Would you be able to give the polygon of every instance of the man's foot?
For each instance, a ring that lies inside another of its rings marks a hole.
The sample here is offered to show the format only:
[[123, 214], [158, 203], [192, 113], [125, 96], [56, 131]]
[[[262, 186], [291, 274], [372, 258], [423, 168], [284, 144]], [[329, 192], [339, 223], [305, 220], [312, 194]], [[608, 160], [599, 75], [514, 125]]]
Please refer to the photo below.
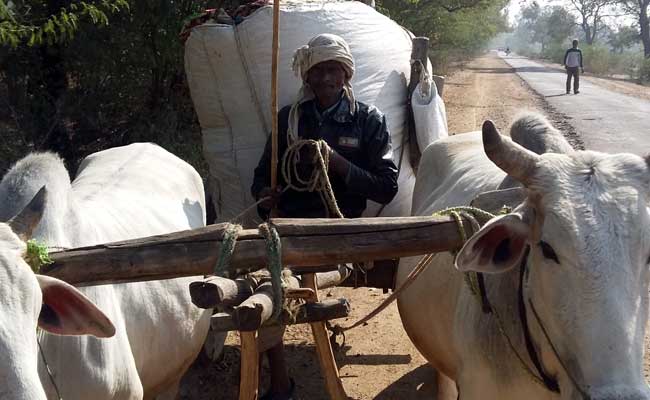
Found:
[[291, 377], [290, 379], [290, 388], [288, 393], [283, 393], [285, 394], [267, 392], [258, 399], [260, 400], [292, 400], [295, 389], [295, 382]]
[[569, 95], [570, 93], [570, 91], [567, 91], [566, 94]]
[[577, 89], [574, 93], [575, 95], [576, 93], [576, 95], [580, 93], [579, 89], [578, 91]]

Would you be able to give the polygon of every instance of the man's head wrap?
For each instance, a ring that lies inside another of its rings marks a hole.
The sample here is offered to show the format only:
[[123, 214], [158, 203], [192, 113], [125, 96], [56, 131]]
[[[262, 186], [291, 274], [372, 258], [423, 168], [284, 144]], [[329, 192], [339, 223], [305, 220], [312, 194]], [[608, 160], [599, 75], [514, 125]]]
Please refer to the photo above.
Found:
[[297, 77], [302, 79], [302, 86], [299, 91], [296, 100], [292, 106], [289, 115], [288, 133], [290, 141], [297, 139], [298, 135], [299, 107], [304, 102], [315, 99], [315, 95], [313, 91], [306, 82], [309, 69], [322, 62], [329, 61], [335, 61], [340, 62], [346, 74], [346, 80], [343, 88], [344, 94], [348, 99], [350, 103], [350, 110], [353, 114], [356, 110], [356, 106], [354, 94], [350, 81], [354, 73], [355, 66], [353, 57], [349, 47], [343, 38], [333, 34], [320, 34], [311, 39], [307, 45], [298, 48], [294, 54], [292, 68]]

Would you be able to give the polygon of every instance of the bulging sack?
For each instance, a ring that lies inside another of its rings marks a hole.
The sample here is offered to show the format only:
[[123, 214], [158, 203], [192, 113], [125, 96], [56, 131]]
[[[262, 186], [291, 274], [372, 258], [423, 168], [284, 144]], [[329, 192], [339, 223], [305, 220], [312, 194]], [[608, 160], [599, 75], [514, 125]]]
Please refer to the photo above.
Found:
[[[207, 23], [194, 28], [185, 46], [185, 66], [192, 97], [202, 129], [204, 155], [210, 167], [211, 178], [209, 182], [219, 221], [229, 221], [255, 202], [250, 192], [253, 174], [271, 129], [271, 91], [272, 7], [266, 6], [257, 10], [237, 25]], [[386, 115], [391, 134], [396, 164], [400, 164], [399, 191], [393, 202], [381, 209], [381, 216], [409, 216], [415, 178], [408, 156], [408, 149], [402, 151], [406, 134], [407, 77], [410, 72], [411, 34], [393, 21], [361, 2], [318, 2], [282, 3], [280, 18], [279, 91], [279, 107], [290, 105], [294, 100], [301, 83], [291, 70], [292, 53], [316, 35], [322, 33], [334, 33], [344, 38], [350, 45], [356, 64], [356, 70], [352, 82], [357, 100], [369, 104], [373, 104]], [[255, 224], [258, 220], [253, 210], [240, 220], [245, 225]], [[379, 205], [369, 202], [366, 216], [376, 216], [379, 210]]]

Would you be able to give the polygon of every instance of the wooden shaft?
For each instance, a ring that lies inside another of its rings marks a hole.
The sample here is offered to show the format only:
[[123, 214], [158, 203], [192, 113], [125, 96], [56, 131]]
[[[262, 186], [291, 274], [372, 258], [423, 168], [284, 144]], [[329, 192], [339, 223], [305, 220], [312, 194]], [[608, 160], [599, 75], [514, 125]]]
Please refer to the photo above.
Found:
[[[240, 331], [249, 331], [258, 330], [262, 325], [268, 321], [272, 314], [274, 306], [273, 297], [273, 284], [268, 280], [257, 287], [253, 295], [247, 299], [238, 306], [234, 308], [232, 315], [235, 323]], [[299, 283], [296, 277], [291, 276], [285, 279], [285, 286], [289, 288], [299, 288]]]
[[208, 309], [218, 307], [233, 307], [238, 305], [251, 296], [259, 283], [253, 278], [239, 278], [234, 280], [222, 277], [215, 276], [211, 276], [200, 281], [192, 282], [189, 286], [190, 294], [193, 304], [200, 308]]
[[[310, 324], [311, 326], [321, 370], [324, 376], [327, 391], [331, 400], [347, 400], [348, 398], [342, 383], [333, 353], [326, 328], [325, 323], [321, 322], [315, 322]], [[318, 289], [316, 281], [315, 274], [305, 274], [303, 277], [303, 285], [314, 290], [316, 294], [315, 298], [311, 302], [318, 302]]]
[[240, 377], [239, 400], [258, 400], [259, 373], [259, 360], [257, 336], [257, 330], [250, 332], [240, 332], [241, 356]]
[[265, 282], [256, 289], [255, 293], [243, 302], [233, 310], [233, 318], [240, 331], [254, 331], [259, 329], [271, 316], [273, 309], [273, 290], [271, 282]]
[[316, 281], [319, 289], [325, 289], [337, 286], [350, 276], [350, 272], [344, 264], [340, 264], [337, 270], [328, 272], [316, 273]]
[[[410, 80], [407, 88], [408, 116], [408, 128], [409, 150], [412, 167], [417, 168], [421, 156], [421, 152], [425, 149], [420, 149], [417, 141], [414, 116], [411, 104], [411, 97], [420, 80], [420, 75], [421, 69], [427, 67], [429, 38], [425, 37], [416, 37], [412, 39], [411, 67]], [[412, 61], [421, 61], [419, 63]]]
[[[262, 326], [290, 325], [307, 323], [330, 320], [349, 316], [350, 310], [349, 302], [342, 297], [341, 299], [329, 299], [316, 303], [307, 303], [299, 305], [295, 311], [293, 317], [287, 310], [283, 311], [280, 317], [280, 321], [269, 320]], [[213, 331], [222, 332], [240, 330], [232, 315], [224, 312], [215, 314], [211, 318], [211, 326]]]
[[[272, 221], [282, 239], [282, 265], [295, 266], [315, 266], [412, 256], [458, 249], [463, 245], [456, 222], [450, 217], [403, 217], [397, 218], [326, 219], [276, 219]], [[219, 224], [193, 230], [51, 253], [54, 263], [41, 268], [41, 273], [55, 277], [75, 285], [84, 285], [167, 279], [185, 276], [211, 275], [220, 250], [226, 224]], [[232, 276], [261, 269], [267, 264], [266, 243], [256, 230], [242, 230], [229, 267]], [[466, 220], [463, 225], [467, 232], [471, 232], [471, 224]]]
[[273, 26], [272, 49], [272, 62], [271, 85], [271, 108], [272, 122], [271, 173], [271, 187], [275, 190], [277, 183], [278, 149], [278, 75], [279, 53], [279, 26], [280, 0], [274, 0], [273, 13]]

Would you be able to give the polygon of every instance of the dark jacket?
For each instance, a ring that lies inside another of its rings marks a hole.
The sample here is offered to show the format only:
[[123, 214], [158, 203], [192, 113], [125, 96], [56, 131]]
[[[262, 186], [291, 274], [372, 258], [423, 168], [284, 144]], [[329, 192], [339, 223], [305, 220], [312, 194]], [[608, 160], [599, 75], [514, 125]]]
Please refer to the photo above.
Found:
[[[564, 65], [570, 68], [576, 68], [578, 67], [583, 68], [583, 59], [581, 50], [577, 48], [569, 48], [565, 53], [563, 64]], [[578, 65], [572, 65], [576, 63]]]
[[[350, 113], [350, 103], [344, 96], [335, 110], [323, 117], [317, 112], [314, 101], [305, 102], [301, 105], [299, 125], [299, 136], [304, 139], [323, 139], [338, 153], [351, 162], [352, 166], [346, 178], [338, 176], [332, 172], [328, 175], [340, 209], [344, 216], [348, 218], [359, 217], [365, 209], [367, 199], [383, 204], [389, 203], [397, 192], [397, 169], [393, 161], [390, 137], [384, 115], [375, 108], [359, 102], [355, 114]], [[288, 190], [281, 196], [278, 206], [280, 217], [308, 218], [328, 217], [327, 212], [318, 193], [302, 192]], [[251, 191], [256, 200], [262, 188], [270, 186], [271, 138], [268, 138], [263, 155], [254, 173], [254, 179]], [[285, 107], [279, 113], [278, 157], [281, 161], [287, 147], [287, 136], [288, 118], [290, 107]], [[278, 165], [278, 182], [282, 187], [286, 186]], [[260, 209], [260, 216], [266, 217]]]

